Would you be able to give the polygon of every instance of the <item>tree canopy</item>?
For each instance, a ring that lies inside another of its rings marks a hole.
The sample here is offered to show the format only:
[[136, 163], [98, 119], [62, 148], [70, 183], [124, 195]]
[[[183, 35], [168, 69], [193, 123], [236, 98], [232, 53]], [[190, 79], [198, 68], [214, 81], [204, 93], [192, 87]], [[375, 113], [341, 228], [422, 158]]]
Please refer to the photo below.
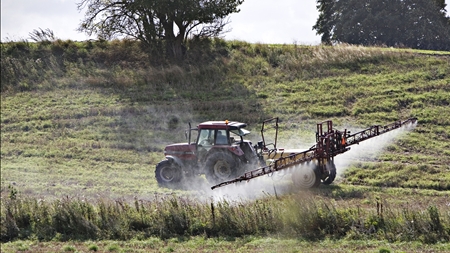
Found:
[[104, 39], [110, 39], [119, 36], [134, 38], [143, 42], [149, 47], [156, 51], [160, 49], [163, 43], [165, 46], [167, 55], [171, 57], [180, 58], [183, 53], [183, 43], [187, 40], [189, 36], [202, 37], [213, 37], [218, 36], [224, 32], [224, 28], [228, 23], [227, 16], [232, 13], [239, 12], [238, 6], [245, 0], [83, 0], [77, 4], [79, 10], [87, 9], [84, 19], [80, 25], [79, 30], [90, 35], [95, 34]]
[[322, 42], [328, 44], [339, 42], [364, 45], [374, 45], [401, 46], [419, 49], [450, 50], [450, 18], [446, 17], [445, 4], [445, 0], [317, 0], [317, 8], [320, 14], [316, 23], [313, 27], [317, 34], [322, 35]]

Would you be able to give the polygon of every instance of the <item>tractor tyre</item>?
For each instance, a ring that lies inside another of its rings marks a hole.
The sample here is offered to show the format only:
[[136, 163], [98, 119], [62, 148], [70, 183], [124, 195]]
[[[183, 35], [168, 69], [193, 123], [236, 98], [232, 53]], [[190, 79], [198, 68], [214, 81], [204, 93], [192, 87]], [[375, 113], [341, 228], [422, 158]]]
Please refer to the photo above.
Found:
[[218, 152], [210, 155], [207, 159], [205, 165], [205, 170], [206, 178], [210, 184], [214, 184], [233, 179], [238, 176], [238, 170], [236, 165], [236, 161], [234, 159], [230, 154], [222, 152]]
[[328, 176], [327, 177], [323, 179], [322, 183], [326, 185], [329, 185], [335, 180], [337, 172], [336, 171], [336, 167], [333, 161], [331, 161], [327, 163], [326, 168], [329, 172]]
[[313, 166], [302, 166], [297, 168], [296, 168], [292, 174], [292, 180], [295, 186], [296, 186], [303, 189], [315, 188], [319, 186], [321, 182], [320, 176], [319, 175], [318, 168], [317, 168]]
[[166, 187], [175, 185], [181, 181], [183, 177], [183, 172], [181, 168], [175, 163], [169, 160], [163, 160], [157, 164], [155, 172], [155, 176], [159, 186]]

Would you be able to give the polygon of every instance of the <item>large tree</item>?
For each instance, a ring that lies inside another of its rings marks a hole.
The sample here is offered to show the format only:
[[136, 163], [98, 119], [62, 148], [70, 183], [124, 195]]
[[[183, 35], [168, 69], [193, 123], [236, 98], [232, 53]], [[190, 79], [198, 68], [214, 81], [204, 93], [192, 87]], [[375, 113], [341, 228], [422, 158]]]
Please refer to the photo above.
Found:
[[319, 17], [313, 29], [317, 31], [317, 34], [322, 35], [322, 42], [326, 43], [337, 42], [365, 45], [374, 45], [403, 46], [421, 49], [450, 50], [450, 18], [446, 17], [445, 4], [445, 0], [317, 0], [317, 7], [320, 13]]
[[224, 28], [228, 23], [227, 16], [232, 13], [239, 12], [238, 6], [245, 0], [82, 0], [78, 5], [79, 10], [87, 9], [84, 19], [80, 25], [79, 30], [85, 32], [89, 35], [95, 34], [104, 39], [110, 39], [119, 36], [129, 37], [137, 39], [141, 41], [151, 48], [156, 49], [160, 48], [161, 44], [165, 44], [166, 52], [169, 57], [180, 58], [183, 54], [183, 43], [187, 40], [189, 36], [204, 37], [212, 37], [217, 36], [224, 32]]

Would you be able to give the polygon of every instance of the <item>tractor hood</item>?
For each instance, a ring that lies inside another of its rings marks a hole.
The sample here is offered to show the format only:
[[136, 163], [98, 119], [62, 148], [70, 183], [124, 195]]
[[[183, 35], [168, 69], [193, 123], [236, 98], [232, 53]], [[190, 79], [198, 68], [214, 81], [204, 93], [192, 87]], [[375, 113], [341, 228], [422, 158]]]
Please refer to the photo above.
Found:
[[195, 148], [195, 144], [181, 143], [177, 143], [175, 144], [171, 144], [166, 146], [164, 150], [165, 155], [173, 155], [177, 156], [181, 154], [187, 154], [191, 153], [194, 154]]

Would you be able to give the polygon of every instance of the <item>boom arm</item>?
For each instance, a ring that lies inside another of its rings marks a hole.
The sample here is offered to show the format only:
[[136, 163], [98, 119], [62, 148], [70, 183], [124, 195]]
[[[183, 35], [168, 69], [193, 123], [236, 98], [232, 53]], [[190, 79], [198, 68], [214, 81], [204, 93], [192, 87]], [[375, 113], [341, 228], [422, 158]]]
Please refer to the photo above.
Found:
[[[257, 169], [245, 173], [238, 178], [220, 183], [211, 187], [213, 189], [234, 183], [245, 181], [281, 170], [289, 168], [296, 165], [306, 163], [316, 159], [330, 159], [337, 155], [350, 150], [350, 146], [380, 135], [399, 128], [408, 124], [417, 122], [417, 118], [410, 118], [403, 121], [398, 121], [384, 126], [376, 125], [351, 135], [346, 130], [343, 132], [333, 129], [332, 125], [332, 121], [327, 121], [317, 124], [317, 128], [316, 139], [317, 143], [308, 150], [297, 153], [293, 153], [287, 156], [279, 158], [269, 165], [261, 167]], [[326, 129], [324, 129], [324, 125], [326, 122]]]

